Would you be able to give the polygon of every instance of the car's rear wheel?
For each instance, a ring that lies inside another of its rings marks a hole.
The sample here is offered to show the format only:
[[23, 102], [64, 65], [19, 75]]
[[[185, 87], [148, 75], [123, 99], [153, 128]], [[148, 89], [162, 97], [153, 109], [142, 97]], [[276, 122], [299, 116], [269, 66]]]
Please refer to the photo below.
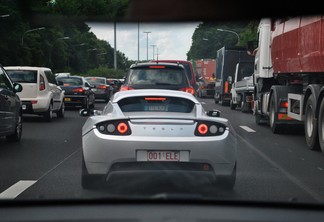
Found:
[[22, 113], [20, 113], [17, 119], [16, 123], [15, 130], [14, 134], [7, 136], [6, 135], [6, 139], [9, 141], [12, 141], [17, 142], [21, 140], [22, 132]]
[[232, 175], [222, 176], [217, 176], [216, 181], [216, 186], [222, 189], [228, 190], [232, 190], [234, 188], [236, 180], [236, 169], [237, 164], [235, 163], [233, 170], [231, 174]]
[[103, 187], [104, 181], [104, 177], [100, 175], [90, 175], [87, 170], [86, 167], [85, 162], [83, 157], [82, 160], [82, 167], [81, 184], [82, 188], [91, 190], [94, 189], [98, 189], [102, 187]]
[[62, 104], [58, 112], [56, 113], [58, 118], [64, 118], [65, 110], [65, 105], [63, 101]]
[[51, 102], [48, 109], [45, 113], [44, 112], [43, 119], [47, 122], [51, 122], [53, 117], [53, 106]]

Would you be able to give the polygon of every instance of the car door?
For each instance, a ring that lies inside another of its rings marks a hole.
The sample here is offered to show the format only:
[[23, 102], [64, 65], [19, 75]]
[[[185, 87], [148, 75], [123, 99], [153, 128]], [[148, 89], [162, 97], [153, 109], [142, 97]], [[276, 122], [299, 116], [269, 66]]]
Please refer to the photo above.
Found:
[[49, 85], [51, 92], [52, 90], [53, 96], [53, 109], [55, 110], [59, 110], [60, 107], [63, 100], [63, 93], [62, 95], [63, 90], [57, 84], [57, 80], [56, 82], [55, 75], [49, 70], [45, 70], [44, 72], [47, 78]]
[[16, 96], [13, 89], [13, 85], [11, 81], [2, 68], [0, 66], [0, 135], [2, 135], [12, 131], [14, 126], [15, 126], [15, 112], [16, 100]]

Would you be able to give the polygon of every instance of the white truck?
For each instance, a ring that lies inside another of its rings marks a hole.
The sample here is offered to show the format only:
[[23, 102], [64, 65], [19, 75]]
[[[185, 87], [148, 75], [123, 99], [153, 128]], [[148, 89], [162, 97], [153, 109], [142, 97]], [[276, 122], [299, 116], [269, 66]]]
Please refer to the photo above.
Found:
[[233, 111], [236, 107], [240, 107], [241, 111], [244, 112], [248, 112], [252, 111], [252, 108], [251, 103], [253, 100], [254, 85], [253, 80], [253, 75], [252, 77], [254, 66], [254, 61], [244, 61], [237, 63], [235, 73], [234, 81], [232, 85], [231, 92], [232, 98], [230, 102], [230, 107]]

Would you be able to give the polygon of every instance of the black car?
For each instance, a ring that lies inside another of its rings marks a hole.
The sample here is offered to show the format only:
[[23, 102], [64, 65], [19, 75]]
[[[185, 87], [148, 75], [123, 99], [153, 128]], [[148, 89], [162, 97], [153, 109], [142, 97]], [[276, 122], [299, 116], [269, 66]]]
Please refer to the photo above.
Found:
[[91, 90], [95, 93], [95, 99], [102, 99], [106, 101], [104, 102], [108, 102], [109, 101], [111, 96], [113, 93], [113, 88], [111, 85], [107, 84], [106, 78], [104, 77], [87, 77], [85, 78], [90, 84], [95, 86], [96, 87]]
[[77, 76], [69, 76], [65, 77], [56, 77], [56, 79], [58, 83], [65, 92], [64, 102], [66, 107], [76, 106], [80, 106], [84, 108], [94, 108], [95, 104], [95, 95], [93, 91], [92, 90], [95, 86], [91, 86], [89, 82], [83, 77]]
[[20, 141], [22, 134], [22, 104], [20, 99], [16, 93], [22, 91], [22, 86], [18, 83], [13, 83], [8, 75], [1, 65], [0, 67], [0, 137], [5, 136], [7, 140], [12, 141]]
[[191, 86], [183, 65], [179, 64], [169, 63], [162, 63], [152, 62], [150, 63], [141, 63], [135, 64], [131, 66], [128, 72], [123, 86], [121, 86], [120, 91], [126, 90], [139, 89], [165, 89], [185, 91], [194, 95], [196, 90]]

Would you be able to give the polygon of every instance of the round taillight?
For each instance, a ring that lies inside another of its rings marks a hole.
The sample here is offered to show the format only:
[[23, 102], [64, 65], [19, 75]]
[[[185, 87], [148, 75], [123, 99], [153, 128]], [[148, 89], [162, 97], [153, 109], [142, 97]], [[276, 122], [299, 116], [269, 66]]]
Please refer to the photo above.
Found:
[[209, 128], [209, 132], [213, 134], [216, 134], [218, 130], [217, 126], [213, 125], [212, 124]]
[[203, 135], [207, 133], [208, 131], [208, 126], [205, 124], [200, 124], [198, 127], [198, 132]]
[[123, 134], [127, 132], [128, 130], [128, 125], [126, 123], [122, 122], [118, 124], [117, 129], [120, 134]]
[[116, 128], [114, 124], [108, 124], [107, 129], [107, 130], [109, 133], [113, 133], [114, 132]]

